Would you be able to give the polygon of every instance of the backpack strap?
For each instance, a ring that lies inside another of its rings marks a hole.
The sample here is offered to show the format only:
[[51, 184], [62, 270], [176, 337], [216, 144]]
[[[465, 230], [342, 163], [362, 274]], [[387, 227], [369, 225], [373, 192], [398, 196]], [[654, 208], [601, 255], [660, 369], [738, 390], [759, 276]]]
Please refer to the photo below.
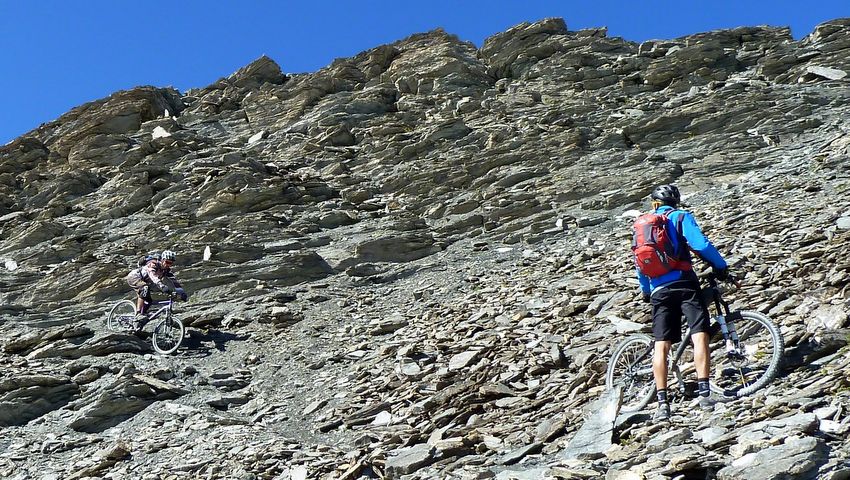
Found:
[[671, 215], [675, 212], [681, 212], [673, 221], [676, 233], [676, 240], [677, 242], [675, 256], [681, 261], [687, 261], [688, 257], [687, 252], [691, 250], [683, 231], [683, 225], [684, 217], [687, 212], [683, 210], [675, 209], [671, 209], [661, 214], [668, 222]]

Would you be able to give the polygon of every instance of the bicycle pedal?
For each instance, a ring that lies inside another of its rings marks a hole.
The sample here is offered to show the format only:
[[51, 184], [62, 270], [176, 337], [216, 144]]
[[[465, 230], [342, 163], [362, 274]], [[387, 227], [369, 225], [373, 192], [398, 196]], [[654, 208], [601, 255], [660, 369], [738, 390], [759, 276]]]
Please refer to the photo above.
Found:
[[742, 361], [746, 360], [746, 356], [736, 351], [731, 351], [733, 352], [727, 352], [726, 357], [731, 361]]

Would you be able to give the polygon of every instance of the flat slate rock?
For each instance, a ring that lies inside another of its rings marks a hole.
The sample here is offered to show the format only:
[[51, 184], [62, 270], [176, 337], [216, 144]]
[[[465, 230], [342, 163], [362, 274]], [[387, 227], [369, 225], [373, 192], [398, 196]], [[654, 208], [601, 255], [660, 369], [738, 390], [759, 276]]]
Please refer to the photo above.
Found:
[[731, 465], [720, 470], [717, 475], [718, 480], [749, 480], [753, 479], [768, 480], [781, 480], [793, 478], [813, 478], [818, 466], [825, 463], [827, 455], [820, 440], [810, 437], [790, 437], [783, 444], [767, 448], [755, 453], [748, 454], [734, 461]]
[[605, 452], [612, 446], [612, 433], [622, 397], [621, 389], [617, 387], [606, 391], [603, 396], [591, 404], [588, 410], [589, 414], [581, 428], [570, 441], [567, 448], [562, 454], [562, 459], [581, 459], [590, 460], [603, 457]]

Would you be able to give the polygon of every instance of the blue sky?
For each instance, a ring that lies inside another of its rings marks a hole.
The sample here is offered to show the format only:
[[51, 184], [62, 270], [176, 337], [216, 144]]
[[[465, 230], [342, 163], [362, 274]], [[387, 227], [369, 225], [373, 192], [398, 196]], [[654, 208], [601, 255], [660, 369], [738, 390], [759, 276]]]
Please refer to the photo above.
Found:
[[205, 86], [265, 54], [277, 61], [286, 73], [314, 71], [330, 63], [334, 58], [351, 56], [369, 48], [394, 41], [415, 33], [440, 27], [480, 46], [486, 37], [522, 22], [562, 16], [571, 30], [607, 25], [610, 35], [638, 41], [654, 38], [670, 38], [714, 29], [750, 25], [790, 26], [795, 39], [809, 34], [817, 23], [850, 15], [850, 0], [793, 1], [789, 0], [654, 1], [430, 0], [425, 2], [383, 1], [281, 1], [188, 0], [166, 1], [82, 0], [0, 0], [0, 145], [81, 104], [138, 85], [174, 86], [180, 90]]

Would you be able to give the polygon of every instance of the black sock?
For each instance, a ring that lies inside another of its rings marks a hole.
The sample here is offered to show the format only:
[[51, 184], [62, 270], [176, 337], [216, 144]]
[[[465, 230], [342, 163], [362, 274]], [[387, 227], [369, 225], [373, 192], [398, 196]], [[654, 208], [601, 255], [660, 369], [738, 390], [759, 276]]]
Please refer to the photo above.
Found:
[[709, 378], [703, 378], [701, 379], [699, 378], [697, 379], [699, 395], [707, 398], [710, 394], [709, 383]]
[[667, 402], [667, 390], [665, 389], [658, 389], [657, 392], [657, 398], [659, 403], [662, 404], [666, 404]]

